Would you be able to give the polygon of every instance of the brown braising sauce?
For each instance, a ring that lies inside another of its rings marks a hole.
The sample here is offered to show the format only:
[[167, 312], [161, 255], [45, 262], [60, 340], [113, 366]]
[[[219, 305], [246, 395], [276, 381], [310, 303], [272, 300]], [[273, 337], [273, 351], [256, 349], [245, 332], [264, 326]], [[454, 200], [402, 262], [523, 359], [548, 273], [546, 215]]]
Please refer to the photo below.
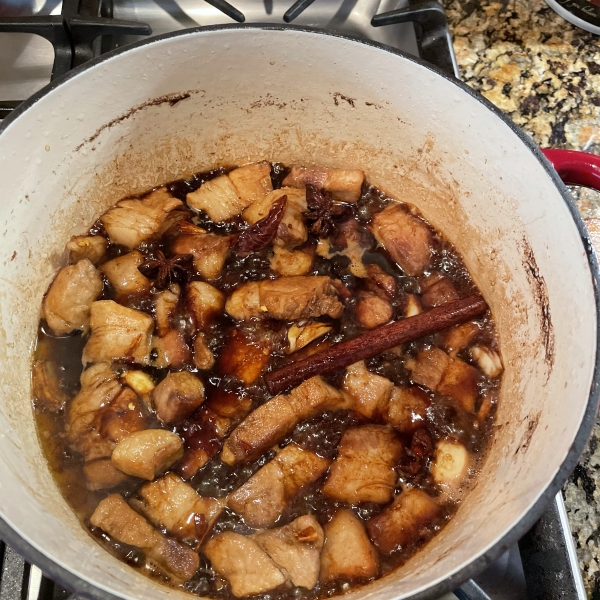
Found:
[[[442, 301], [427, 296], [428, 285], [441, 279], [457, 298], [479, 293], [457, 252], [440, 233], [430, 228], [431, 257], [422, 274], [411, 276], [402, 270], [372, 234], [373, 217], [395, 201], [364, 180], [358, 202], [343, 204], [343, 211], [330, 217], [334, 231], [325, 236], [310, 233], [306, 242], [293, 250], [304, 250], [313, 259], [306, 276], [326, 276], [342, 284], [343, 312], [339, 318], [321, 315], [315, 320], [330, 326], [330, 331], [295, 352], [289, 353], [288, 331], [294, 322], [272, 318], [237, 321], [223, 310], [202, 331], [216, 362], [210, 370], [199, 371], [190, 356], [178, 367], [157, 368], [154, 347], [148, 365], [125, 359], [113, 361], [112, 368], [121, 379], [127, 370], [144, 371], [157, 387], [171, 371], [185, 370], [198, 375], [204, 385], [204, 403], [188, 417], [167, 425], [160, 422], [149, 399], [142, 403], [146, 427], [178, 433], [184, 443], [185, 456], [167, 470], [180, 475], [200, 496], [225, 499], [291, 443], [333, 462], [345, 431], [370, 424], [388, 428], [403, 447], [393, 466], [396, 498], [412, 488], [424, 491], [438, 505], [434, 515], [417, 524], [410, 540], [384, 552], [367, 523], [390, 508], [391, 503], [351, 502], [333, 498], [322, 490], [332, 467], [289, 500], [282, 514], [266, 529], [281, 527], [304, 515], [313, 515], [324, 529], [339, 509], [350, 509], [363, 524], [375, 551], [378, 565], [376, 575], [319, 579], [311, 590], [288, 581], [253, 596], [263, 600], [323, 598], [343, 593], [391, 572], [423, 547], [450, 520], [476, 475], [491, 438], [501, 369], [490, 369], [480, 349], [499, 361], [498, 344], [490, 314], [471, 322], [473, 329], [467, 343], [452, 347], [448, 330], [393, 349], [364, 361], [369, 372], [388, 379], [396, 388], [412, 388], [427, 408], [410, 429], [397, 428], [379, 409], [369, 419], [349, 405], [339, 409], [328, 408], [297, 423], [281, 440], [252, 460], [229, 465], [219, 458], [224, 439], [215, 415], [205, 408], [243, 404], [245, 415], [271, 399], [261, 375], [246, 384], [231, 370], [229, 353], [233, 339], [244, 339], [247, 362], [268, 354], [261, 374], [367, 330], [357, 307], [363, 298], [381, 298], [391, 309], [391, 319], [400, 319]], [[89, 336], [89, 328], [57, 336], [42, 317], [33, 361], [56, 379], [49, 393], [65, 395], [63, 405], [51, 407], [39, 396], [33, 403], [40, 441], [60, 491], [90, 534], [112, 554], [164, 583], [204, 597], [235, 599], [226, 575], [216, 572], [204, 551], [208, 540], [230, 530], [248, 537], [258, 531], [227, 505], [201, 540], [178, 542], [199, 554], [199, 568], [186, 581], [173, 576], [147, 557], [146, 550], [124, 542], [89, 521], [101, 500], [118, 493], [139, 513], [138, 491], [147, 481], [131, 476], [114, 486], [90, 491], [83, 468], [84, 456], [73, 449], [68, 433], [68, 416], [72, 400], [79, 392], [83, 349]], [[419, 365], [431, 348], [442, 350], [451, 361], [477, 369], [475, 399], [471, 407], [447, 390], [443, 394], [419, 374]], [[220, 276], [208, 282], [228, 297], [244, 283], [277, 278], [271, 266], [273, 241], [261, 250], [243, 255], [236, 253], [233, 242]], [[453, 485], [443, 481], [444, 468], [435, 476], [436, 449], [441, 440], [449, 440], [468, 455], [469, 466]], [[191, 349], [196, 331], [182, 292], [191, 281], [206, 281], [189, 262], [178, 280], [182, 293], [171, 322]], [[247, 226], [240, 214], [222, 223], [211, 220], [207, 213], [186, 208], [186, 220], [218, 236], [235, 236]], [[377, 273], [387, 276], [388, 291], [381, 291], [368, 276], [358, 276], [348, 243], [348, 221], [356, 222], [363, 265], [377, 265]], [[165, 185], [170, 194], [185, 203], [187, 195], [232, 169], [218, 169]], [[160, 290], [154, 284], [149, 290], [120, 297], [118, 303], [156, 318], [155, 299]], [[95, 263], [97, 267], [132, 250], [112, 242], [101, 220], [92, 226], [88, 234], [108, 239], [107, 252]], [[172, 229], [136, 247], [146, 257], [156, 257], [159, 250], [168, 256]], [[272, 188], [279, 189], [290, 168], [280, 164], [271, 164]], [[190, 450], [205, 451], [204, 465], [196, 471], [185, 464]], [[100, 300], [116, 300], [115, 290], [104, 275]], [[346, 375], [344, 370], [324, 378], [329, 385], [341, 390]], [[155, 527], [162, 534], [176, 540], [164, 525]], [[413, 208], [402, 205], [415, 219], [421, 219]], [[35, 381], [38, 395], [44, 395], [43, 387]], [[242, 419], [238, 417], [228, 434]]]

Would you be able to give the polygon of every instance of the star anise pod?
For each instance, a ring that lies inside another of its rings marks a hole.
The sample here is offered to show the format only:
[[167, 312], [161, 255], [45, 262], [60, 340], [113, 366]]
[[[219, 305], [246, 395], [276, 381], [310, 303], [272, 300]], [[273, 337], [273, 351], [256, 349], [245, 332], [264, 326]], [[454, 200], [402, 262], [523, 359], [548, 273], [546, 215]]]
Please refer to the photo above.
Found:
[[257, 252], [267, 247], [276, 236], [279, 225], [283, 217], [287, 201], [287, 195], [281, 195], [272, 205], [267, 215], [248, 228], [239, 233], [235, 245], [235, 250], [237, 254], [248, 254], [252, 252]]
[[155, 257], [149, 257], [137, 268], [143, 275], [154, 280], [155, 287], [160, 289], [165, 288], [169, 285], [175, 283], [182, 283], [186, 282], [193, 265], [193, 255], [189, 254], [177, 254], [168, 259], [161, 250], [156, 252]]
[[434, 448], [433, 442], [429, 434], [425, 428], [419, 428], [413, 434], [410, 445], [406, 450], [406, 454], [409, 459], [406, 463], [402, 464], [402, 470], [406, 473], [412, 476], [417, 475], [433, 452]]
[[320, 237], [328, 237], [337, 233], [337, 225], [332, 218], [342, 216], [348, 212], [348, 207], [344, 205], [334, 203], [332, 195], [330, 193], [311, 184], [306, 184], [306, 198], [308, 211], [306, 215], [307, 220], [312, 222], [309, 229], [311, 233]]

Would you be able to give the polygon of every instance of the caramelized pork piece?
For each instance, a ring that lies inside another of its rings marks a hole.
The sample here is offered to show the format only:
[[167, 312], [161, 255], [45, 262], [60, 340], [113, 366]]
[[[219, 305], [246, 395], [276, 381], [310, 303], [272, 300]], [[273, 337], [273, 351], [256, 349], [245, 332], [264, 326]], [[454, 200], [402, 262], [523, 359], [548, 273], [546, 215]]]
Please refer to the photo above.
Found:
[[197, 369], [209, 371], [214, 365], [215, 359], [213, 353], [209, 347], [203, 333], [198, 332], [194, 340], [193, 351], [193, 361]]
[[487, 377], [492, 378], [498, 377], [502, 373], [503, 369], [502, 363], [499, 354], [495, 351], [487, 347], [481, 346], [475, 346], [470, 349], [471, 355], [476, 362], [480, 369]]
[[204, 401], [204, 386], [201, 380], [193, 374], [187, 371], [170, 372], [164, 380], [159, 383], [152, 393], [152, 398], [158, 419], [165, 424], [170, 424], [184, 419], [194, 412]]
[[61, 269], [51, 285], [44, 299], [43, 306], [43, 315], [52, 331], [57, 335], [63, 335], [76, 330], [87, 328], [90, 314], [90, 306], [102, 292], [103, 284], [100, 274], [91, 262], [87, 259], [83, 259], [76, 264]]
[[306, 167], [294, 166], [287, 177], [283, 180], [283, 185], [300, 188], [308, 184], [315, 185], [318, 189], [323, 189], [331, 193], [334, 199], [344, 202], [353, 203], [359, 199], [364, 178], [364, 172], [356, 169], [352, 170], [332, 169], [321, 167]]
[[432, 348], [420, 352], [416, 361], [406, 361], [406, 367], [411, 373], [411, 378], [413, 382], [444, 395], [451, 397], [462, 405], [464, 409], [470, 412], [474, 412], [475, 403], [479, 393], [478, 387], [481, 377], [477, 369], [457, 358], [451, 357], [438, 348]]
[[69, 398], [65, 391], [61, 387], [56, 363], [50, 360], [36, 360], [32, 366], [32, 380], [33, 396], [36, 403], [40, 403], [48, 409], [54, 412], [61, 410], [66, 404]]
[[183, 456], [183, 442], [179, 436], [169, 431], [160, 429], [146, 429], [128, 435], [119, 441], [112, 452], [111, 459], [114, 465], [120, 470], [130, 475], [151, 481]]
[[204, 230], [186, 221], [179, 221], [170, 233], [175, 236], [170, 245], [170, 251], [174, 254], [191, 254], [194, 258], [194, 266], [201, 276], [207, 279], [215, 279], [220, 275], [226, 260], [231, 244], [231, 236], [221, 236], [205, 232]]
[[273, 255], [270, 260], [270, 268], [280, 276], [294, 276], [305, 275], [310, 271], [313, 260], [313, 253], [308, 250], [288, 250], [281, 246], [276, 245], [273, 249]]
[[359, 300], [356, 306], [355, 310], [357, 318], [361, 326], [367, 329], [372, 329], [389, 322], [392, 318], [393, 314], [393, 310], [389, 301], [375, 294], [368, 292], [362, 292], [359, 296]]
[[113, 488], [125, 482], [129, 477], [114, 466], [110, 459], [103, 458], [86, 463], [83, 468], [86, 479], [86, 486], [88, 490], [95, 491], [109, 489]]
[[452, 356], [456, 355], [461, 350], [469, 346], [480, 330], [479, 326], [473, 322], [466, 322], [448, 329], [444, 334], [443, 339], [444, 349]]
[[292, 324], [289, 329], [287, 334], [288, 342], [288, 347], [285, 352], [290, 354], [299, 350], [306, 346], [315, 340], [327, 334], [332, 330], [332, 326], [319, 322], [309, 322], [307, 323], [302, 322]]
[[471, 462], [469, 453], [464, 446], [457, 441], [452, 439], [442, 439], [437, 444], [433, 461], [431, 468], [431, 473], [435, 482], [445, 490], [451, 493], [461, 485], [468, 475], [469, 467]]
[[141, 364], [148, 364], [150, 360], [151, 339], [154, 322], [151, 316], [140, 311], [122, 306], [111, 300], [92, 302], [90, 309], [90, 319], [91, 335], [84, 348], [82, 359], [83, 363], [122, 360], [135, 362]]
[[320, 580], [325, 583], [339, 579], [363, 579], [375, 577], [379, 570], [379, 558], [376, 550], [371, 543], [359, 518], [346, 508], [337, 511], [331, 520], [324, 526], [325, 540], [321, 559]]
[[251, 205], [244, 211], [242, 216], [251, 226], [268, 215], [273, 204], [284, 195], [288, 198], [283, 216], [277, 229], [276, 244], [289, 248], [297, 247], [308, 240], [308, 232], [303, 215], [307, 209], [305, 191], [292, 188], [283, 188], [273, 191]]
[[141, 402], [131, 389], [122, 387], [115, 373], [106, 362], [91, 366], [81, 374], [81, 390], [73, 399], [68, 408], [66, 432], [71, 448], [82, 454], [87, 462], [95, 459], [109, 457], [118, 441], [130, 433], [143, 429], [147, 427]]
[[432, 234], [427, 224], [419, 218], [413, 215], [403, 206], [397, 203], [392, 203], [383, 210], [373, 216], [371, 230], [379, 244], [385, 248], [392, 258], [408, 276], [420, 276], [428, 265], [431, 258], [432, 246]]
[[206, 211], [212, 221], [221, 222], [229, 220], [241, 213], [243, 209], [249, 205], [250, 200], [240, 198], [235, 187], [228, 175], [221, 175], [204, 183], [194, 192], [187, 194], [186, 199], [187, 204], [193, 209]]
[[230, 531], [226, 531], [211, 539], [204, 548], [204, 552], [211, 563], [212, 568], [222, 577], [229, 582], [232, 594], [237, 597], [241, 597], [263, 593], [273, 589], [285, 583], [287, 579], [267, 554], [260, 547], [257, 542], [248, 537]]
[[337, 456], [331, 467], [329, 478], [323, 487], [323, 492], [327, 497], [352, 504], [359, 502], [370, 502], [382, 504], [389, 502], [393, 496], [397, 478], [394, 468], [403, 450], [403, 446], [392, 430], [385, 426], [373, 425], [366, 425], [346, 430], [340, 442]]
[[138, 268], [145, 262], [145, 258], [137, 249], [128, 253], [106, 262], [99, 269], [106, 277], [115, 290], [117, 300], [121, 300], [129, 295], [136, 294], [142, 294], [150, 290], [152, 286], [152, 282], [141, 273]]
[[237, 320], [248, 320], [254, 318], [273, 318], [287, 321], [305, 319], [327, 315], [333, 318], [338, 318], [343, 312], [343, 304], [339, 301], [336, 288], [329, 277], [313, 276], [296, 276], [243, 284], [237, 288], [227, 300], [225, 307], [226, 312]]
[[395, 278], [387, 273], [378, 265], [373, 263], [366, 265], [367, 278], [368, 276], [367, 285], [369, 290], [374, 293], [382, 297], [393, 298], [397, 292], [397, 283]]
[[177, 581], [185, 581], [191, 578], [199, 567], [199, 556], [188, 547], [174, 540], [165, 537], [151, 526], [144, 518], [131, 508], [120, 494], [113, 494], [102, 500], [98, 505], [90, 519], [92, 525], [101, 529], [120, 542], [142, 549], [146, 554], [147, 561], [155, 565], [162, 571]]
[[243, 166], [233, 170], [228, 175], [241, 201], [247, 206], [259, 200], [269, 193], [273, 191], [271, 176], [271, 167], [269, 163], [262, 162]]
[[307, 380], [288, 394], [276, 396], [260, 406], [247, 417], [231, 434], [224, 444], [221, 459], [229, 465], [256, 459], [271, 447], [288, 435], [301, 420], [309, 419], [325, 411], [349, 408], [353, 402], [351, 397], [326, 383], [321, 377], [317, 376]]
[[66, 247], [69, 252], [69, 261], [74, 264], [83, 259], [88, 259], [91, 263], [95, 265], [103, 258], [106, 253], [108, 242], [103, 236], [84, 236], [75, 236], [67, 243]]
[[247, 525], [257, 528], [269, 527], [276, 523], [286, 508], [289, 502], [306, 486], [315, 481], [327, 470], [330, 460], [321, 457], [294, 444], [290, 444], [276, 454], [275, 458], [258, 470], [246, 483], [231, 494], [228, 499], [228, 505], [235, 511], [242, 516]]
[[186, 298], [187, 307], [191, 314], [197, 329], [206, 329], [222, 311], [225, 304], [225, 296], [218, 290], [214, 287], [204, 282], [194, 281], [187, 285]]
[[185, 218], [187, 212], [183, 203], [174, 197], [164, 188], [160, 188], [140, 200], [132, 199], [119, 201], [116, 205], [105, 212], [100, 218], [112, 243], [119, 244], [133, 249], [143, 242], [159, 236], [178, 220]]
[[424, 425], [426, 418], [427, 409], [429, 405], [429, 400], [426, 394], [420, 388], [414, 387], [405, 388], [403, 387], [394, 387], [391, 394], [387, 407], [383, 415], [383, 420], [401, 433], [406, 434], [411, 434]]
[[424, 533], [428, 534], [431, 524], [441, 516], [441, 508], [434, 499], [422, 490], [416, 488], [405, 490], [395, 498], [393, 503], [378, 515], [370, 519], [367, 523], [367, 529], [373, 542], [382, 553], [389, 554], [396, 550], [403, 550], [408, 546], [418, 543], [422, 538]]
[[324, 532], [315, 517], [311, 515], [305, 515], [296, 519], [287, 525], [275, 529], [260, 531], [252, 537], [283, 572], [286, 573], [294, 586], [303, 587], [309, 590], [315, 586], [318, 580], [320, 565], [320, 556], [324, 541]]
[[223, 509], [225, 501], [220, 499], [200, 496], [193, 488], [172, 472], [163, 477], [142, 486], [139, 491], [140, 501], [134, 505], [156, 526], [165, 529], [171, 534], [183, 540], [193, 543], [200, 543], [210, 531]]
[[431, 308], [459, 299], [460, 297], [450, 278], [439, 272], [433, 272], [433, 273], [421, 279], [420, 283], [422, 292], [421, 301], [424, 307]]
[[165, 336], [172, 328], [172, 320], [179, 301], [180, 293], [180, 287], [174, 283], [168, 289], [161, 292], [156, 296], [155, 305], [156, 329], [158, 336]]
[[348, 367], [343, 382], [342, 389], [353, 398], [354, 402], [352, 409], [368, 419], [376, 418], [383, 413], [387, 406], [394, 386], [392, 382], [385, 378], [369, 371], [366, 367], [364, 361], [360, 361]]
[[183, 332], [175, 330], [171, 330], [164, 337], [153, 337], [152, 342], [152, 348], [156, 353], [156, 357], [153, 361], [153, 366], [163, 369], [168, 367], [177, 368], [181, 368], [182, 366], [191, 362], [191, 351], [187, 343]]
[[233, 329], [228, 336], [224, 346], [220, 353], [217, 365], [219, 372], [232, 377], [247, 385], [254, 383], [266, 368], [269, 362], [273, 345], [269, 336], [255, 336], [251, 339], [244, 332]]

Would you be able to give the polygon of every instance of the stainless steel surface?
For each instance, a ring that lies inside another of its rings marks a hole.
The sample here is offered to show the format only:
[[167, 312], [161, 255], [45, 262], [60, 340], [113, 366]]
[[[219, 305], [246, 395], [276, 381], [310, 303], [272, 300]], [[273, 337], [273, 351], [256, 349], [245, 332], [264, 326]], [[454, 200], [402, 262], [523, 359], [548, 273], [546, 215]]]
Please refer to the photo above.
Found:
[[[378, 28], [371, 27], [370, 21], [375, 14], [404, 7], [409, 0], [318, 0], [295, 20], [294, 24], [326, 28], [381, 42], [417, 56], [418, 50], [414, 27], [411, 23], [407, 23]], [[49, 82], [54, 55], [51, 44], [38, 36], [29, 34], [3, 33], [0, 37], [0, 100], [24, 100]], [[235, 22], [203, 0], [114, 0], [114, 18], [150, 23], [155, 35], [190, 27]], [[233, 0], [232, 4], [244, 13], [247, 23], [263, 22], [283, 24], [283, 14], [292, 5], [292, 0]], [[40, 0], [0, 0], [0, 17], [60, 14], [61, 3], [51, 0], [44, 2]], [[113, 36], [104, 42], [103, 47], [116, 47], [141, 38], [137, 36]]]

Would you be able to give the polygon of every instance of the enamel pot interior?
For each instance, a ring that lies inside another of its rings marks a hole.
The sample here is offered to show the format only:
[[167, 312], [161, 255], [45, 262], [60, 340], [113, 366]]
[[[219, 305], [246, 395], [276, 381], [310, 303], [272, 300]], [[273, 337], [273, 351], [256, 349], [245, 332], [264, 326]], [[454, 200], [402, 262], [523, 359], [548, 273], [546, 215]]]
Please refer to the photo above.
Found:
[[64, 245], [71, 235], [83, 233], [101, 212], [123, 196], [212, 167], [266, 160], [365, 169], [369, 180], [397, 198], [413, 204], [456, 245], [491, 308], [497, 324], [505, 368], [494, 441], [476, 485], [450, 524], [422, 551], [399, 570], [345, 597], [381, 600], [440, 592], [483, 565], [519, 536], [540, 512], [539, 499], [558, 490], [591, 428], [595, 402], [590, 399], [596, 352], [596, 307], [590, 261], [562, 187], [539, 153], [478, 97], [424, 65], [378, 47], [335, 36], [294, 29], [226, 27], [166, 36], [110, 56], [74, 73], [14, 115], [0, 133], [0, 179], [4, 182], [0, 219], [3, 242], [0, 248], [0, 465], [1, 515], [7, 526], [2, 535], [52, 575], [88, 594], [157, 600], [182, 596], [130, 569], [99, 547], [82, 527], [61, 496], [47, 468], [38, 443], [30, 405], [30, 361], [42, 296], [63, 256]]

